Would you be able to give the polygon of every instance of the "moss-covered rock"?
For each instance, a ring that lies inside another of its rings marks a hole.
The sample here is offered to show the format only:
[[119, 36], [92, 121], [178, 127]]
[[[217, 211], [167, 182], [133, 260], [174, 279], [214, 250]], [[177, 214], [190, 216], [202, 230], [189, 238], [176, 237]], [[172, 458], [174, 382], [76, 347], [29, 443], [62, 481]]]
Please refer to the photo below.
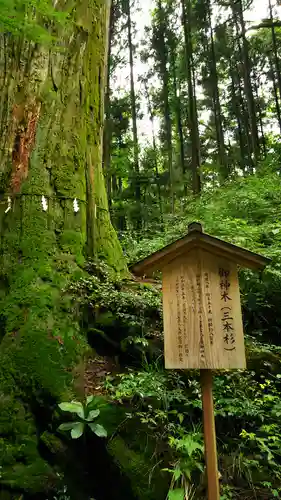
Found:
[[151, 458], [149, 455], [150, 450], [142, 451], [133, 449], [129, 444], [130, 438], [124, 440], [120, 435], [112, 439], [108, 445], [108, 451], [112, 456], [114, 461], [118, 466], [123, 474], [130, 480], [132, 490], [135, 496], [139, 500], [163, 500], [166, 496], [168, 489], [168, 484], [163, 478], [161, 471], [157, 465], [152, 467]]

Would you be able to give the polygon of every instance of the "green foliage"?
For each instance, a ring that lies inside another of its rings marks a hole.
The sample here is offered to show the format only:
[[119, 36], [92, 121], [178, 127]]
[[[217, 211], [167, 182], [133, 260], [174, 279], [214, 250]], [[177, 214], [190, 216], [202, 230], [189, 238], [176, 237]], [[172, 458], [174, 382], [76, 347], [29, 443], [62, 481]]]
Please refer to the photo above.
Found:
[[94, 422], [95, 419], [100, 416], [100, 409], [92, 409], [94, 398], [94, 396], [88, 396], [85, 404], [84, 405], [80, 402], [76, 401], [69, 402], [64, 402], [59, 404], [60, 409], [65, 412], [74, 413], [78, 416], [79, 420], [78, 422], [63, 423], [59, 426], [58, 430], [63, 431], [71, 431], [71, 435], [72, 439], [76, 439], [80, 438], [83, 434], [87, 425], [91, 430], [91, 431], [99, 437], [107, 437], [107, 432], [103, 425]]
[[153, 357], [160, 353], [157, 349], [157, 338], [161, 337], [162, 320], [161, 297], [155, 288], [147, 284], [141, 284], [122, 278], [115, 274], [104, 264], [91, 262], [88, 270], [95, 275], [83, 278], [70, 285], [68, 289], [79, 306], [82, 312], [82, 321], [87, 333], [90, 344], [97, 349], [106, 348], [112, 351], [116, 354], [130, 352], [132, 356], [146, 360], [150, 352]]
[[172, 435], [169, 439], [170, 446], [179, 457], [173, 465], [173, 468], [163, 469], [172, 474], [172, 479], [169, 493], [168, 494], [168, 500], [172, 499], [177, 500], [177, 498], [181, 498], [184, 500], [189, 500], [192, 496], [194, 492], [193, 480], [194, 472], [199, 471], [203, 472], [204, 468], [203, 463], [203, 457], [204, 447], [202, 441], [202, 434], [197, 432], [187, 434], [183, 433], [180, 438], [174, 438]]
[[[51, 0], [0, 0], [0, 22], [1, 32], [18, 37], [23, 37], [28, 40], [38, 43], [50, 43], [56, 40], [54, 35], [55, 31], [54, 28], [66, 25], [68, 14], [67, 12], [63, 12], [55, 8]], [[49, 25], [50, 29], [46, 29], [46, 25]]]

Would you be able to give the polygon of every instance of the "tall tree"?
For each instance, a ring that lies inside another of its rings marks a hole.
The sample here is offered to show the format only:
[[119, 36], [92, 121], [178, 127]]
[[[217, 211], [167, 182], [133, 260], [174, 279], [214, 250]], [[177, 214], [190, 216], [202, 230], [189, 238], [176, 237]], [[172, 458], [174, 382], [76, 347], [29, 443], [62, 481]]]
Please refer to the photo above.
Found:
[[[271, 25], [272, 44], [273, 48], [273, 53], [271, 57], [271, 61], [274, 62], [273, 81], [274, 89], [276, 104], [276, 109], [279, 126], [281, 131], [281, 115], [280, 111], [281, 93], [281, 71], [278, 52], [278, 47], [276, 33], [276, 29], [274, 25], [273, 11], [272, 7], [271, 0], [269, 0], [269, 9]], [[275, 83], [277, 78], [277, 84]], [[278, 93], [276, 92], [278, 87]]]
[[135, 90], [134, 67], [134, 47], [132, 39], [132, 30], [131, 7], [131, 0], [125, 0], [125, 10], [127, 17], [128, 39], [129, 58], [130, 72], [130, 83], [131, 103], [133, 134], [134, 162], [134, 182], [135, 186], [136, 206], [136, 225], [137, 229], [141, 230], [141, 190], [140, 179], [139, 156], [139, 146], [137, 124], [137, 116], [136, 95]]
[[200, 144], [198, 124], [198, 119], [194, 79], [193, 49], [191, 25], [192, 25], [192, 13], [191, 0], [181, 0], [182, 12], [182, 22], [184, 31], [186, 63], [186, 73], [188, 88], [188, 114], [190, 138], [192, 155], [192, 189], [194, 194], [199, 194], [201, 189], [200, 168]]
[[156, 140], [155, 132], [154, 117], [153, 109], [149, 92], [147, 78], [142, 78], [142, 82], [144, 86], [147, 103], [152, 132], [153, 159], [153, 162], [156, 182], [159, 207], [160, 219], [162, 226], [163, 224], [163, 213], [161, 193], [160, 180], [158, 164]]
[[[243, 11], [242, 0], [239, 0], [237, 3], [232, 5], [232, 11], [236, 24], [238, 37], [241, 36], [242, 44], [240, 51], [243, 63], [242, 67], [244, 84], [244, 88], [248, 111], [250, 126], [250, 135], [252, 143], [252, 148], [255, 161], [257, 163], [259, 156], [259, 141], [257, 121], [256, 105], [253, 93], [253, 90], [251, 78], [251, 61], [249, 55], [249, 43], [246, 34], [246, 30]], [[240, 25], [240, 29], [239, 31], [238, 25]]]
[[211, 4], [210, 0], [207, 0], [207, 19], [210, 31], [210, 49], [211, 54], [210, 61], [210, 78], [212, 86], [213, 100], [213, 108], [215, 120], [218, 154], [219, 161], [224, 173], [227, 174], [228, 170], [225, 146], [224, 134], [222, 118], [222, 113], [219, 88], [219, 83], [217, 67], [217, 62], [214, 39], [214, 33], [212, 23], [212, 17]]
[[110, 118], [110, 88], [111, 66], [111, 57], [113, 41], [115, 21], [116, 21], [116, 0], [112, 0], [111, 5], [110, 13], [109, 30], [108, 39], [107, 62], [106, 80], [105, 93], [104, 103], [105, 115], [105, 119], [103, 139], [103, 165], [107, 191], [108, 201], [109, 207], [111, 207], [112, 201], [112, 182], [110, 169], [111, 149], [112, 134]]
[[[1, 478], [9, 488], [20, 491], [32, 483], [40, 489], [56, 480], [56, 475], [40, 455], [38, 446], [39, 432], [36, 428], [38, 410], [45, 399], [54, 401], [66, 395], [67, 385], [73, 381], [72, 369], [82, 351], [83, 341], [77, 315], [71, 305], [71, 299], [67, 289], [70, 278], [82, 276], [85, 257], [102, 257], [116, 270], [126, 272], [123, 255], [115, 233], [110, 223], [102, 166], [102, 133], [104, 110], [103, 104], [110, 4], [101, 0], [76, 0], [73, 6], [71, 22], [54, 23], [58, 16], [68, 9], [68, 1], [60, 1], [54, 9], [52, 1], [46, 0], [45, 14], [41, 15], [34, 7], [34, 3], [24, 5], [26, 15], [21, 19], [36, 19], [37, 24], [28, 36], [25, 29], [11, 31], [10, 24], [2, 25], [0, 40], [1, 71], [0, 82], [3, 94], [0, 109], [2, 132], [0, 139], [1, 202], [0, 207], [1, 249], [0, 257], [1, 269], [0, 312], [1, 320], [0, 369], [0, 427], [1, 431], [0, 454], [6, 457], [4, 464], [1, 460]], [[11, 426], [11, 415], [17, 418], [17, 428]], [[47, 20], [48, 9], [54, 11], [53, 18]], [[12, 430], [6, 434], [2, 432], [3, 428]], [[38, 31], [44, 34], [38, 41]]]
[[173, 160], [172, 132], [171, 108], [169, 91], [170, 81], [168, 67], [169, 60], [167, 42], [167, 21], [165, 16], [165, 12], [162, 0], [157, 0], [157, 7], [155, 19], [153, 27], [153, 45], [157, 62], [159, 69], [159, 75], [161, 79], [162, 88], [161, 97], [163, 101], [165, 137], [165, 149], [168, 165], [169, 178], [171, 211], [174, 213], [174, 183]]
[[176, 44], [177, 40], [173, 37], [170, 36], [170, 48], [171, 70], [173, 86], [173, 104], [175, 109], [176, 121], [176, 130], [178, 135], [178, 139], [180, 154], [180, 165], [184, 181], [184, 191], [186, 195], [187, 190], [186, 177], [186, 168], [184, 146], [184, 139], [182, 119], [182, 112], [180, 99], [180, 95], [177, 76], [177, 67], [176, 63], [177, 57], [176, 50], [177, 48]]

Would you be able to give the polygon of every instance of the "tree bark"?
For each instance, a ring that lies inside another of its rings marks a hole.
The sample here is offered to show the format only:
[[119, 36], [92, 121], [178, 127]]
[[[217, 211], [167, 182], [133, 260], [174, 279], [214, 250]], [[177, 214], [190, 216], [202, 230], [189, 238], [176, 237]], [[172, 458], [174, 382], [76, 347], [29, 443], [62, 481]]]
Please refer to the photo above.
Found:
[[[273, 17], [273, 13], [272, 8], [271, 1], [269, 0], [269, 8], [271, 24], [271, 29], [273, 49], [274, 63], [275, 67], [275, 71], [273, 71], [273, 79], [275, 99], [277, 116], [280, 129], [281, 130], [280, 108], [281, 94], [281, 76], [279, 59], [278, 52], [277, 41]], [[278, 91], [277, 93], [277, 87], [275, 78], [277, 75]], [[272, 56], [270, 59], [272, 60]], [[279, 92], [279, 97], [278, 95]]]
[[134, 54], [132, 38], [132, 32], [131, 11], [130, 0], [126, 0], [126, 9], [128, 24], [128, 41], [129, 53], [130, 75], [131, 108], [132, 114], [133, 136], [134, 160], [134, 172], [135, 192], [137, 208], [136, 215], [136, 227], [140, 231], [142, 226], [141, 207], [141, 191], [140, 180], [139, 157], [139, 148], [138, 137], [137, 122], [136, 99], [135, 91], [134, 68]]
[[170, 190], [171, 210], [174, 215], [174, 179], [173, 166], [172, 133], [171, 111], [170, 107], [169, 90], [169, 75], [167, 67], [168, 61], [168, 54], [166, 42], [165, 37], [165, 23], [164, 12], [161, 0], [158, 1], [159, 21], [159, 46], [161, 47], [160, 62], [160, 70], [162, 78], [163, 87], [162, 89], [164, 105], [164, 115], [166, 143], [166, 150], [168, 162], [169, 180], [170, 186]]
[[[110, 222], [102, 166], [103, 103], [107, 46], [106, 35], [108, 25], [109, 3], [102, 0], [76, 0], [73, 22], [58, 33], [59, 47], [52, 46], [46, 47], [2, 33], [0, 37], [0, 54], [1, 64], [0, 83], [2, 90], [0, 105], [0, 122], [3, 130], [0, 139], [0, 230], [1, 237], [0, 260], [0, 311], [1, 333], [0, 356], [0, 426], [1, 432], [0, 455], [8, 457], [1, 471], [1, 481], [20, 492], [32, 483], [37, 493], [56, 481], [56, 475], [39, 454], [38, 441], [42, 429], [38, 430], [33, 410], [45, 400], [55, 402], [69, 397], [67, 386], [73, 382], [72, 368], [85, 350], [86, 342], [81, 334], [78, 315], [68, 287], [70, 281], [86, 275], [83, 267], [86, 257], [101, 257], [116, 270], [127, 273], [121, 248]], [[15, 429], [3, 434], [6, 425], [14, 425]], [[10, 412], [3, 411], [2, 399]], [[15, 423], [9, 422], [12, 414]]]
[[220, 101], [219, 84], [216, 59], [216, 55], [213, 32], [211, 14], [211, 9], [210, 0], [208, 0], [207, 7], [208, 23], [210, 28], [211, 42], [211, 56], [210, 64], [211, 68], [210, 75], [213, 87], [213, 101], [215, 121], [217, 141], [218, 153], [219, 161], [224, 173], [224, 176], [227, 176], [228, 168], [225, 150], [224, 132], [223, 128], [222, 117], [221, 105]]
[[[243, 69], [244, 87], [245, 93], [249, 116], [251, 133], [251, 137], [253, 152], [255, 163], [257, 163], [259, 158], [259, 142], [258, 129], [256, 115], [256, 109], [251, 80], [251, 63], [249, 55], [248, 41], [246, 36], [246, 32], [242, 6], [242, 2], [243, 1], [239, 0], [237, 4], [238, 10], [238, 17], [240, 24], [241, 28], [241, 32], [242, 42], [241, 52], [243, 63]], [[236, 20], [237, 18], [236, 11], [234, 5], [233, 12]]]
[[110, 68], [111, 60], [111, 54], [113, 38], [114, 22], [114, 4], [115, 0], [113, 0], [111, 5], [110, 14], [109, 31], [109, 35], [107, 55], [107, 72], [105, 91], [104, 107], [105, 111], [105, 118], [103, 140], [103, 166], [106, 183], [107, 195], [109, 208], [112, 204], [112, 181], [110, 168], [111, 164], [111, 147], [112, 135], [110, 115], [111, 108], [110, 95], [110, 86], [111, 66]]
[[185, 0], [181, 0], [182, 12], [182, 21], [185, 41], [186, 65], [188, 89], [189, 112], [188, 114], [190, 138], [192, 154], [192, 189], [194, 194], [199, 194], [201, 190], [200, 167], [200, 147], [199, 140], [198, 121], [196, 100], [193, 82], [193, 74], [194, 70], [193, 65], [193, 52], [191, 30], [191, 5], [190, 0], [187, 1], [188, 12], [186, 12], [186, 5]]
[[173, 81], [174, 101], [178, 137], [179, 138], [180, 154], [180, 166], [182, 173], [183, 178], [184, 190], [185, 195], [187, 194], [186, 175], [186, 170], [184, 150], [184, 139], [182, 123], [181, 106], [180, 99], [178, 94], [178, 90], [176, 68], [176, 60], [175, 51], [174, 47], [171, 47], [171, 68]]
[[150, 120], [151, 121], [152, 133], [152, 140], [154, 156], [154, 167], [157, 190], [159, 210], [160, 215], [161, 229], [163, 226], [164, 221], [163, 218], [163, 213], [161, 193], [160, 182], [159, 170], [158, 167], [157, 154], [156, 139], [155, 134], [154, 119], [152, 107], [148, 88], [147, 81], [144, 81], [144, 84], [147, 101]]

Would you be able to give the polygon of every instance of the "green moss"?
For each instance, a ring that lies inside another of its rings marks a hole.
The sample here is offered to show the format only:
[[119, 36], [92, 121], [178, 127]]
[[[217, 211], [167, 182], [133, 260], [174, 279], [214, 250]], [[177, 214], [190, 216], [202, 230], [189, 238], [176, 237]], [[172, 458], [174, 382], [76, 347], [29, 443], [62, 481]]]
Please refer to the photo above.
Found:
[[19, 490], [23, 489], [30, 492], [34, 492], [42, 490], [42, 483], [51, 478], [53, 474], [51, 468], [42, 459], [38, 453], [38, 444], [36, 434], [36, 426], [32, 415], [19, 400], [1, 393], [0, 398], [0, 436], [1, 478], [2, 485]]
[[[41, 421], [39, 433], [36, 413], [60, 400], [68, 400], [74, 377], [73, 370], [88, 346], [79, 328], [79, 312], [66, 291], [70, 281], [86, 276], [82, 268], [86, 256], [94, 254], [101, 256], [113, 267], [126, 273], [126, 266], [118, 240], [109, 220], [100, 155], [103, 96], [99, 85], [103, 74], [105, 53], [104, 4], [103, 0], [80, 0], [75, 11], [78, 25], [72, 24], [73, 34], [65, 34], [66, 51], [34, 51], [33, 59], [29, 60], [30, 78], [21, 73], [32, 51], [23, 49], [21, 53], [23, 63], [11, 81], [25, 81], [25, 86], [19, 91], [12, 83], [6, 90], [5, 100], [9, 103], [6, 114], [6, 130], [11, 134], [11, 123], [17, 124], [11, 114], [15, 105], [24, 110], [35, 100], [41, 103], [40, 116], [26, 178], [23, 176], [20, 191], [12, 200], [12, 210], [5, 214], [7, 204], [0, 204], [1, 251], [0, 256], [1, 273], [0, 304], [2, 331], [0, 349], [0, 442], [1, 488], [6, 486], [17, 491], [44, 492], [55, 479], [52, 468], [41, 458], [38, 445], [39, 437], [48, 425], [48, 419]], [[9, 196], [12, 156], [4, 160], [3, 185]], [[16, 138], [4, 135], [0, 139], [0, 151], [4, 158]], [[49, 207], [45, 212], [42, 208], [42, 194], [46, 199]], [[73, 204], [75, 197], [78, 201], [80, 211], [75, 214]], [[7, 60], [14, 72], [14, 63], [9, 58], [10, 48], [7, 47]], [[53, 78], [58, 89], [57, 93], [49, 90], [54, 87]], [[11, 38], [11, 55], [16, 42]], [[9, 82], [9, 66], [7, 76]]]
[[52, 454], [58, 454], [63, 453], [66, 451], [66, 447], [58, 437], [54, 435], [47, 431], [45, 431], [40, 437], [40, 439], [49, 450]]
[[167, 489], [166, 482], [161, 480], [161, 473], [155, 468], [157, 474], [157, 478], [155, 482], [155, 473], [153, 478], [151, 460], [151, 456], [149, 457], [139, 451], [137, 452], [130, 447], [121, 437], [115, 437], [108, 443], [108, 450], [111, 455], [123, 474], [129, 478], [133, 492], [139, 500], [155, 500], [164, 498]]

